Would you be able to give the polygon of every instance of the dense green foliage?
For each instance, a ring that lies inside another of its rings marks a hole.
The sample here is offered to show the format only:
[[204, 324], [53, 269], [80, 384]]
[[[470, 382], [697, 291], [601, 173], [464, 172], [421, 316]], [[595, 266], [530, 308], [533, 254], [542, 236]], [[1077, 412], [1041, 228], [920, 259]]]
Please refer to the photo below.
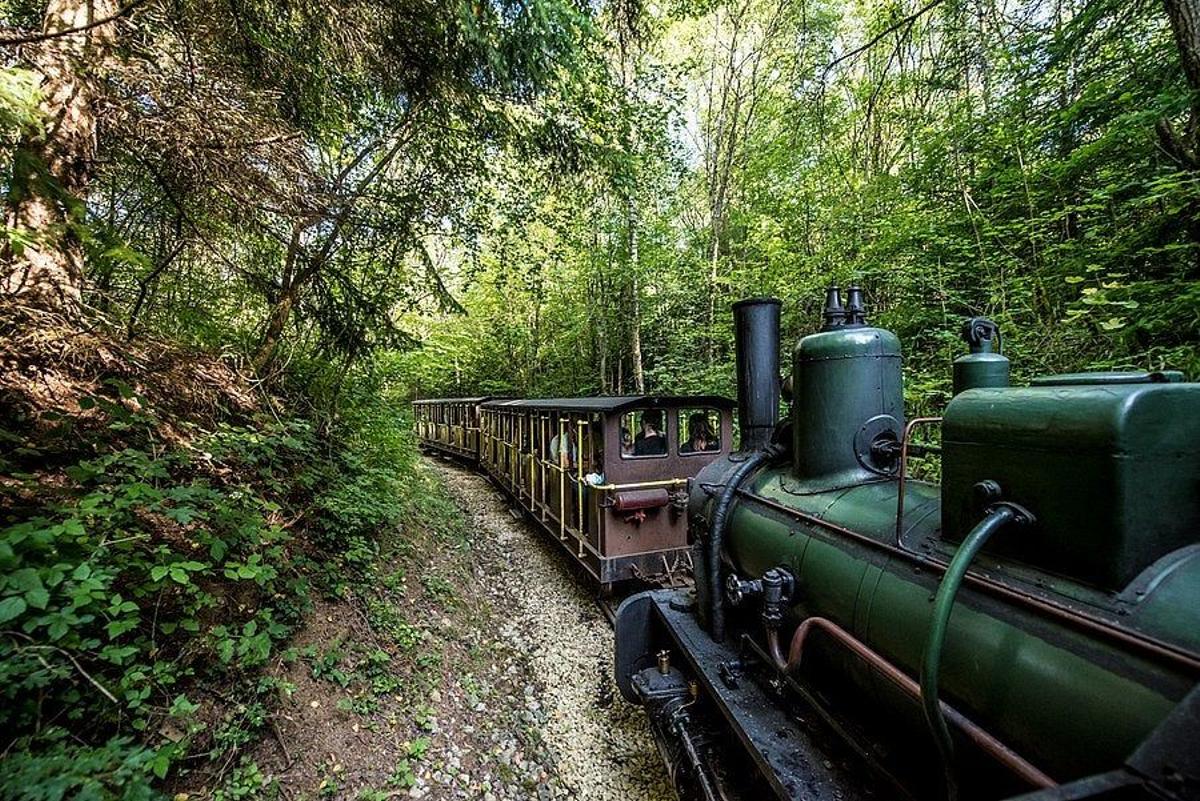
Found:
[[423, 492], [407, 427], [377, 383], [361, 381], [343, 402], [341, 419], [319, 437], [310, 418], [262, 416], [191, 425], [181, 446], [163, 444], [164, 422], [146, 400], [118, 381], [82, 400], [87, 429], [69, 425], [37, 439], [43, 446], [69, 436], [74, 450], [99, 454], [63, 465], [61, 484], [46, 492], [46, 473], [36, 467], [47, 456], [25, 442], [5, 461], [4, 505], [22, 521], [0, 529], [0, 676], [3, 680], [2, 728], [16, 738], [0, 778], [5, 798], [148, 796], [148, 786], [194, 749], [217, 760], [264, 723], [237, 719], [213, 730], [191, 719], [201, 693], [228, 690], [250, 706], [268, 704], [274, 688], [253, 678], [293, 630], [313, 590], [331, 593], [372, 564], [381, 527], [402, 519], [421, 526]]
[[[895, 329], [906, 347], [910, 401], [925, 408], [944, 401], [961, 317], [986, 313], [1001, 324], [1017, 378], [1059, 369], [1176, 367], [1200, 378], [1200, 103], [1168, 12], [1188, 0], [944, 0], [930, 4], [796, 0], [717, 2], [391, 2], [0, 1], [5, 47], [0, 70], [0, 155], [6, 199], [0, 298], [0, 795], [21, 798], [146, 798], [186, 773], [189, 759], [227, 760], [264, 726], [275, 688], [261, 677], [319, 590], [336, 597], [371, 574], [385, 530], [459, 525], [417, 467], [402, 412], [411, 396], [733, 391], [731, 301], [770, 293], [784, 299], [786, 338], [813, 330], [826, 284], [862, 283], [874, 322]], [[217, 797], [247, 797], [264, 779], [253, 764], [235, 766]], [[368, 600], [374, 623], [404, 648], [415, 644], [416, 630]], [[202, 724], [193, 714], [207, 691], [235, 711], [223, 724]], [[120, 12], [112, 21], [66, 37], [53, 32], [105, 7]], [[26, 291], [32, 263], [54, 293]], [[312, 654], [313, 669], [338, 678], [336, 661]]]
[[[419, 644], [423, 631], [395, 615], [372, 573], [401, 530], [459, 536], [457, 512], [418, 467], [405, 413], [406, 392], [383, 350], [410, 342], [396, 317], [431, 293], [449, 307], [430, 255], [439, 241], [479, 227], [496, 154], [508, 151], [567, 165], [590, 145], [573, 132], [564, 94], [590, 56], [591, 19], [571, 2], [542, 2], [132, 3], [128, 14], [88, 32], [81, 56], [71, 49], [83, 36], [39, 40], [37, 32], [104, 16], [111, 3], [0, 3], [0, 28], [30, 32], [0, 65], [0, 149], [7, 206], [0, 299], [0, 717], [0, 797], [24, 799], [146, 798], [209, 781], [214, 798], [255, 797], [265, 781], [255, 765], [234, 760], [266, 732], [283, 688], [267, 668], [280, 660], [325, 659], [284, 647], [317, 596], [350, 597], [400, 652]], [[78, 284], [83, 310], [60, 301], [72, 292], [26, 295], [22, 272], [39, 251], [64, 268], [52, 281]], [[396, 689], [381, 651], [363, 674], [380, 694]], [[68, 270], [76, 253], [83, 256], [83, 276]]]
[[[415, 386], [430, 395], [486, 391], [536, 394], [634, 390], [634, 324], [650, 391], [732, 390], [730, 302], [753, 293], [784, 298], [788, 337], [815, 329], [823, 285], [858, 281], [866, 289], [872, 320], [898, 331], [906, 347], [914, 398], [946, 388], [961, 318], [984, 313], [1001, 322], [1018, 376], [1067, 369], [1175, 367], [1200, 376], [1200, 256], [1196, 240], [1197, 176], [1166, 153], [1158, 126], [1185, 120], [1191, 94], [1180, 67], [1167, 17], [1159, 3], [946, 2], [899, 26], [907, 11], [890, 4], [748, 2], [666, 14], [642, 40], [631, 103], [662, 111], [638, 116], [639, 142], [619, 153], [619, 167], [635, 176], [637, 215], [626, 214], [624, 174], [607, 164], [565, 180], [532, 164], [519, 167], [525, 184], [506, 187], [501, 210], [511, 218], [459, 275], [467, 315], [415, 320], [424, 346], [410, 361]], [[877, 32], [881, 39], [867, 51], [828, 65]]]

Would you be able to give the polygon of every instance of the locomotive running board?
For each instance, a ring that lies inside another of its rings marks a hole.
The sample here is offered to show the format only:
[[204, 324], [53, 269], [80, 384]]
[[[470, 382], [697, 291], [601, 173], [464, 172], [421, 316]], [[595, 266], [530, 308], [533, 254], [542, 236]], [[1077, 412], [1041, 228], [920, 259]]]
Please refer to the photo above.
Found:
[[694, 602], [687, 593], [675, 590], [642, 592], [625, 600], [616, 611], [614, 665], [618, 687], [627, 701], [638, 704], [630, 679], [638, 672], [654, 665], [659, 651], [668, 649], [672, 661], [698, 680], [701, 691], [720, 712], [726, 726], [777, 798], [789, 801], [849, 801], [880, 797], [870, 789], [862, 770], [855, 772], [842, 756], [832, 756], [809, 728], [799, 724], [749, 676], [733, 681], [727, 666], [738, 663], [742, 655], [732, 644], [715, 642], [698, 626], [692, 608]]

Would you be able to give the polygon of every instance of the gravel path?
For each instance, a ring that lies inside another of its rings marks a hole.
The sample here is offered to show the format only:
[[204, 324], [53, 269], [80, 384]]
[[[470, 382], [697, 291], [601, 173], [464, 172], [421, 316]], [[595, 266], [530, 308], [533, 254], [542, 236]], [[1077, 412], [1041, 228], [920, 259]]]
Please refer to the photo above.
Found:
[[[478, 475], [431, 460], [430, 464], [441, 475], [469, 517], [477, 536], [474, 547], [484, 562], [496, 565], [478, 587], [494, 608], [508, 612], [489, 635], [512, 644], [525, 661], [537, 685], [525, 689], [523, 718], [536, 726], [544, 752], [530, 758], [552, 762], [540, 767], [558, 780], [549, 783], [554, 794], [584, 799], [611, 799], [615, 801], [664, 800], [675, 798], [641, 710], [622, 702], [611, 678], [612, 631], [593, 600], [590, 588], [583, 587], [560, 550], [531, 525], [513, 518], [499, 492]], [[524, 753], [515, 759], [522, 773], [530, 772]], [[513, 755], [501, 755], [512, 762]]]

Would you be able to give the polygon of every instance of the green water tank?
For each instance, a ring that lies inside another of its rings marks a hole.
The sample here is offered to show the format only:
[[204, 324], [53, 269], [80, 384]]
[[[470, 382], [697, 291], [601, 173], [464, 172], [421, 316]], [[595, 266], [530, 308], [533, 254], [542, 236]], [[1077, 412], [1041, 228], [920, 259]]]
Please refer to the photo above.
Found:
[[953, 362], [953, 391], [955, 395], [968, 389], [1009, 386], [1009, 361], [1001, 352], [1001, 339], [998, 326], [988, 318], [976, 317], [966, 321], [962, 334], [971, 351], [959, 357]]
[[957, 542], [977, 523], [983, 512], [977, 486], [984, 481], [995, 482], [1003, 497], [1030, 510], [1037, 520], [1022, 536], [996, 537], [987, 550], [1113, 592], [1119, 591], [1157, 559], [1196, 542], [1200, 515], [1200, 384], [1182, 382], [1179, 372], [1131, 373], [1068, 374], [1035, 380], [1032, 387], [971, 389], [955, 397], [945, 411], [943, 427], [942, 537]]

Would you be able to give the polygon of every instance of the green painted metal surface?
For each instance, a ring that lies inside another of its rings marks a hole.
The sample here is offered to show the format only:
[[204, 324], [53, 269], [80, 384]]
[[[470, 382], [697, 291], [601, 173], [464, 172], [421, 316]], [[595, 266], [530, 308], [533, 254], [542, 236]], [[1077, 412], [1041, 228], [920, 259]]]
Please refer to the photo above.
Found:
[[[1122, 647], [1069, 629], [1031, 610], [1003, 603], [965, 587], [951, 615], [942, 668], [943, 697], [1057, 779], [1072, 778], [1118, 765], [1194, 684], [1197, 677]], [[891, 550], [871, 546], [743, 498], [735, 508], [727, 538], [729, 553], [739, 574], [755, 576], [782, 563], [798, 580], [793, 622], [810, 615], [828, 616], [913, 676], [918, 675], [939, 574]], [[887, 546], [895, 546], [894, 517], [897, 482], [886, 481], [830, 492], [810, 492], [785, 469], [760, 472], [749, 489], [753, 494], [855, 531]], [[1148, 615], [1185, 645], [1178, 628], [1200, 629], [1200, 607], [1189, 601], [1200, 586], [1200, 562], [1189, 562], [1181, 576], [1183, 589], [1162, 581], [1140, 600]], [[913, 547], [936, 540], [938, 487], [912, 481], [908, 484], [903, 540]], [[924, 736], [915, 706], [898, 699], [889, 685], [847, 656], [841, 670], [884, 709], [895, 710], [896, 723]]]
[[981, 513], [974, 485], [986, 479], [999, 483], [1003, 498], [1032, 510], [1038, 521], [1020, 537], [996, 537], [986, 550], [1108, 591], [1117, 592], [1158, 559], [1195, 541], [1200, 523], [1200, 384], [1146, 382], [1130, 383], [1102, 378], [1098, 384], [1079, 383], [1022, 388], [969, 390], [953, 398], [945, 413], [943, 427], [943, 534], [957, 542], [977, 523]]
[[904, 417], [901, 368], [900, 343], [893, 333], [882, 329], [863, 327], [827, 331], [807, 336], [799, 341], [794, 352], [793, 425], [795, 472], [802, 478], [822, 477], [824, 487], [831, 487], [868, 479], [880, 472], [870, 461], [867, 451], [872, 439], [886, 431], [898, 440], [903, 428]]
[[1007, 358], [1001, 354], [994, 352], [992, 340], [983, 340], [975, 346], [976, 350], [956, 358], [953, 363], [953, 391], [955, 395], [969, 389], [992, 387], [1007, 387], [1009, 383], [1010, 364]]

